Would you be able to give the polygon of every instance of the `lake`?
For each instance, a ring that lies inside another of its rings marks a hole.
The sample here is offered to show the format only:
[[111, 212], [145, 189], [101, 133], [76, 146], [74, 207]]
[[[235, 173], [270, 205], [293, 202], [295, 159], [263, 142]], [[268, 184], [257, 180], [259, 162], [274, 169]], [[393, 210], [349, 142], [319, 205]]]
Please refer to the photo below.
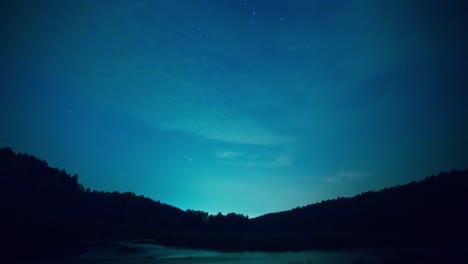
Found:
[[228, 264], [232, 263], [249, 264], [325, 264], [364, 264], [382, 263], [381, 260], [389, 254], [389, 249], [383, 250], [376, 249], [356, 250], [330, 251], [311, 251], [289, 252], [221, 252], [209, 250], [177, 248], [160, 246], [160, 245], [137, 243], [126, 243], [122, 242], [106, 246], [97, 247], [82, 255], [69, 259], [64, 263], [73, 264], [100, 263], [129, 263], [133, 264], [142, 263], [171, 263], [175, 264], [180, 263], [203, 263], [214, 264], [219, 263]]
[[84, 254], [57, 261], [33, 261], [22, 263], [49, 264], [95, 264], [99, 263], [110, 264], [150, 264], [154, 263], [179, 264], [203, 263], [210, 264], [322, 264], [391, 264], [440, 263], [463, 264], [468, 263], [468, 248], [464, 245], [453, 247], [446, 247], [418, 248], [414, 247], [386, 248], [374, 248], [350, 250], [336, 250], [322, 251], [316, 250], [292, 252], [222, 252], [210, 250], [167, 247], [148, 243], [120, 242], [104, 246], [95, 247]]

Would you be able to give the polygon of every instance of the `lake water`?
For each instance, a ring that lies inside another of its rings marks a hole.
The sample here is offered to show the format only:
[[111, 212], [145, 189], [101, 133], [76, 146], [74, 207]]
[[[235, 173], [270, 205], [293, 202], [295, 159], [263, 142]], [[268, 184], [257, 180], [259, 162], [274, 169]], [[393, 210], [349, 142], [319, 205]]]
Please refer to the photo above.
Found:
[[219, 263], [228, 264], [232, 263], [249, 264], [347, 264], [366, 264], [381, 263], [382, 256], [389, 252], [388, 251], [376, 250], [321, 251], [281, 252], [272, 253], [264, 252], [242, 252], [230, 253], [205, 250], [188, 249], [167, 247], [158, 245], [135, 243], [121, 243], [108, 246], [96, 248], [80, 256], [68, 260], [64, 263], [75, 264], [98, 263], [129, 263], [133, 264], [142, 263], [148, 264], [153, 263], [169, 263], [173, 264], [184, 263], [203, 263], [214, 264]]
[[468, 249], [467, 245], [445, 248], [434, 247], [430, 248], [380, 248], [353, 250], [331, 251], [270, 252], [223, 252], [208, 250], [178, 248], [142, 243], [120, 242], [105, 246], [96, 247], [84, 254], [58, 261], [34, 262], [24, 262], [39, 264], [89, 264], [93, 263], [116, 264], [150, 264], [154, 263], [181, 264], [203, 263], [208, 264], [302, 264], [414, 264], [422, 263], [427, 264], [437, 263], [464, 264], [468, 263]]

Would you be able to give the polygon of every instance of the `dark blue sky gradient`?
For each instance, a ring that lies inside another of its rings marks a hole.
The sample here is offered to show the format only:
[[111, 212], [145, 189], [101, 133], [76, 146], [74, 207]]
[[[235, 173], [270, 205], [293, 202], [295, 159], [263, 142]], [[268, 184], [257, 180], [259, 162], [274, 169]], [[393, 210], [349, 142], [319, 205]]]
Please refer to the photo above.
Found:
[[233, 211], [253, 216], [365, 191], [416, 180], [440, 171], [466, 168], [468, 164], [467, 51], [467, 5], [462, 1], [197, 1], [25, 1], [2, 1], [1, 7], [0, 146], [10, 146], [17, 151], [30, 153], [47, 160], [49, 164], [77, 174], [84, 185], [93, 189], [115, 191], [131, 191], [186, 209], [198, 209], [212, 213]]

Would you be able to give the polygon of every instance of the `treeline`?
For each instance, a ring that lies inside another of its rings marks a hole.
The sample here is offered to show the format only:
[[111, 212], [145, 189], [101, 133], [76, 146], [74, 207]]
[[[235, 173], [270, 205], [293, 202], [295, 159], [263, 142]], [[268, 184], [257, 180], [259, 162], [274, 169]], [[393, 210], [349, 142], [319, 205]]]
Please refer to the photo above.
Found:
[[190, 210], [184, 211], [180, 209], [133, 193], [107, 192], [92, 191], [78, 183], [77, 175], [71, 176], [64, 171], [49, 167], [47, 162], [26, 154], [16, 154], [9, 148], [2, 148], [0, 152], [0, 207], [1, 249], [5, 254], [38, 256], [52, 253], [67, 255], [80, 252], [90, 243], [115, 240], [140, 239], [155, 239], [168, 238], [168, 234], [184, 232], [203, 232], [207, 231], [240, 230], [249, 221], [247, 216], [232, 213], [225, 215], [209, 215], [204, 212]]
[[17, 154], [7, 147], [0, 150], [0, 209], [1, 255], [38, 257], [52, 255], [67, 255], [81, 253], [89, 244], [117, 240], [150, 239], [156, 243], [179, 246], [200, 247], [228, 250], [296, 250], [316, 248], [344, 248], [366, 246], [436, 243], [441, 244], [467, 244], [468, 238], [468, 170], [445, 173], [429, 177], [422, 181], [385, 189], [375, 192], [367, 192], [351, 198], [340, 198], [297, 208], [293, 210], [269, 214], [252, 219], [240, 214], [210, 215], [206, 212], [180, 209], [133, 193], [105, 192], [93, 191], [79, 184], [77, 175], [72, 176], [61, 170], [50, 168], [46, 162], [26, 154]]
[[456, 244], [467, 243], [468, 231], [468, 170], [462, 171], [453, 171], [428, 177], [421, 181], [384, 189], [379, 191], [369, 191], [350, 198], [339, 198], [305, 206], [282, 212], [267, 214], [254, 219], [250, 223], [250, 228], [258, 232], [313, 233], [325, 236], [326, 238], [339, 237], [329, 243], [337, 247], [349, 245], [357, 246], [395, 244]]
[[380, 231], [395, 232], [419, 232], [438, 231], [443, 232], [467, 230], [468, 216], [468, 170], [463, 171], [454, 171], [428, 177], [421, 181], [384, 189], [379, 191], [369, 191], [350, 198], [339, 198], [305, 206], [282, 212], [267, 214], [251, 220], [256, 230], [297, 231], [305, 231], [326, 230], [344, 232], [376, 232]]

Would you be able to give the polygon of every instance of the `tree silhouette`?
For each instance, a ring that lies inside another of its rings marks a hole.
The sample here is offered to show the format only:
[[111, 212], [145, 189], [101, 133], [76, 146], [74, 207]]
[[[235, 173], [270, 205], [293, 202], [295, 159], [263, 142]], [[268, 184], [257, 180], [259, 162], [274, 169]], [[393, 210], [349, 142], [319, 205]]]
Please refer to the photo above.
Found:
[[9, 148], [1, 148], [0, 153], [0, 211], [1, 255], [7, 257], [39, 257], [76, 254], [84, 251], [89, 244], [106, 241], [137, 239], [150, 239], [158, 243], [166, 245], [213, 248], [231, 250], [294, 250], [314, 248], [345, 248], [361, 246], [416, 244], [416, 245], [467, 244], [468, 228], [468, 170], [450, 172], [428, 177], [422, 181], [380, 190], [366, 192], [350, 198], [339, 198], [305, 206], [282, 212], [273, 213], [250, 219], [246, 216], [234, 213], [210, 215], [204, 211], [184, 210], [129, 192], [107, 192], [93, 191], [82, 186], [77, 175], [70, 176], [65, 170], [50, 168], [46, 162], [26, 154], [16, 154]]

